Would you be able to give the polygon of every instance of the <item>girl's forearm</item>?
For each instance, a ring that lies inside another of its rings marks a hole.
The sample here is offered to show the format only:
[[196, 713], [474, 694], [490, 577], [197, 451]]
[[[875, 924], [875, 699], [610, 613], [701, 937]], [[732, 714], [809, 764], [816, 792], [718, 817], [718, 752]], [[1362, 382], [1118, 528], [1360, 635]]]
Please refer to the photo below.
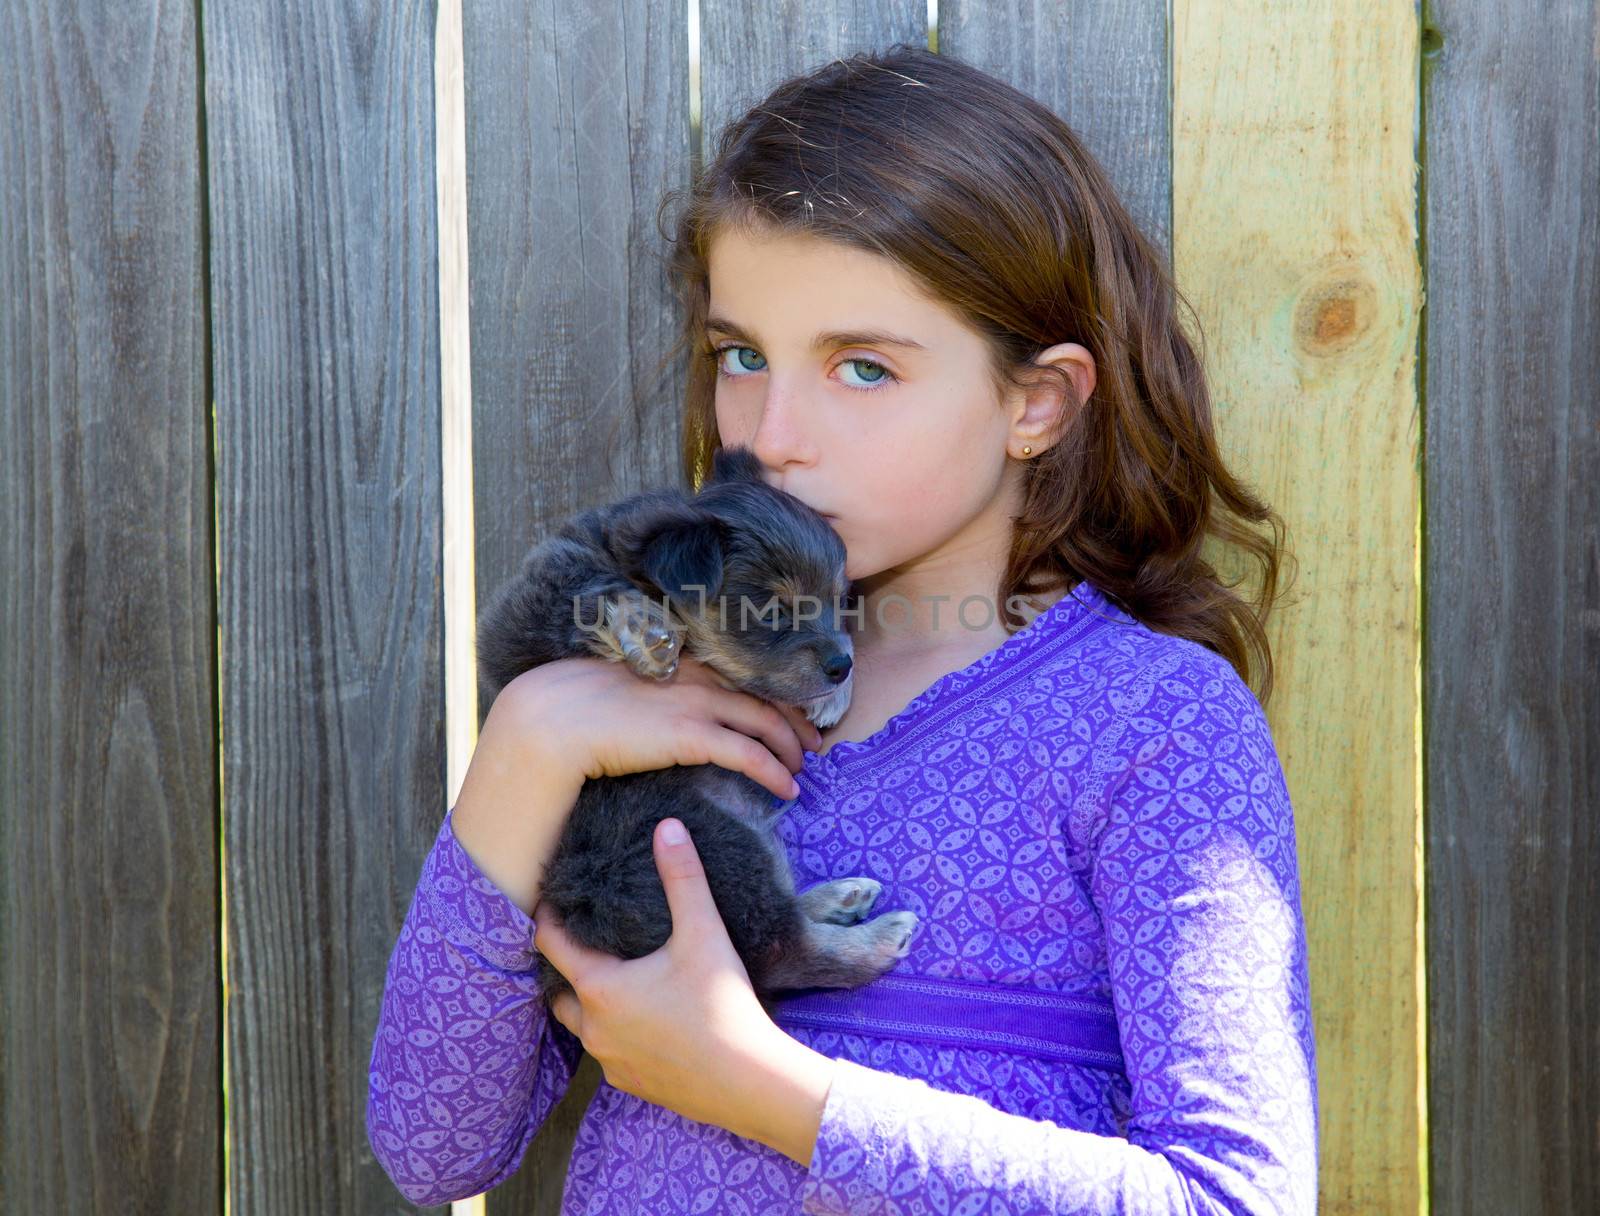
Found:
[[[518, 939], [509, 900], [486, 893], [459, 844], [440, 833], [424, 862], [417, 889], [391, 954], [369, 1064], [366, 1132], [375, 1155], [397, 1187], [413, 1203], [430, 1207], [494, 1188], [521, 1163], [515, 1149], [529, 1125], [538, 1129], [567, 1091], [577, 1060], [568, 1046], [547, 1032], [548, 1014], [538, 999], [538, 975], [531, 970], [529, 944]], [[438, 1034], [443, 985], [470, 1008], [489, 1012], [474, 1025], [443, 1037]], [[459, 1087], [483, 1098], [473, 1109], [470, 1142], [454, 1135], [456, 1114], [435, 1096]], [[522, 1051], [505, 1050], [520, 1041]]]
[[578, 795], [584, 778], [542, 741], [536, 719], [527, 703], [501, 695], [486, 719], [453, 811], [453, 828], [457, 840], [486, 876], [530, 917], [539, 899], [543, 874]]
[[799, 1041], [778, 1027], [773, 1049], [752, 1062], [747, 1090], [751, 1105], [737, 1121], [745, 1126], [730, 1129], [781, 1152], [805, 1168], [809, 1168], [836, 1062]]

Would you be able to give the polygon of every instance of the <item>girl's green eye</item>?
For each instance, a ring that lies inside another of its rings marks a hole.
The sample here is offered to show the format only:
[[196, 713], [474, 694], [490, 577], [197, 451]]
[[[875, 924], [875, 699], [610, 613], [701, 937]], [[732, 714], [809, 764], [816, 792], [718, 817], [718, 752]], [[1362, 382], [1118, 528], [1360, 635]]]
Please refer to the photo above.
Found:
[[[867, 384], [872, 385], [880, 383], [893, 378], [886, 368], [872, 360], [864, 359], [848, 359], [840, 366], [858, 366], [871, 369], [878, 374], [867, 377]], [[855, 384], [849, 387], [860, 387]]]
[[[718, 378], [733, 380], [765, 369], [765, 358], [749, 347], [731, 343], [706, 350], [704, 355], [714, 364]], [[874, 360], [863, 358], [853, 358], [842, 361], [840, 367], [860, 367], [872, 370], [863, 376], [865, 384], [842, 381], [849, 389], [866, 392], [879, 391], [890, 383], [896, 382], [897, 378], [889, 369]], [[743, 371], [729, 371], [724, 356], [729, 352], [737, 352], [736, 361]], [[747, 354], [759, 365], [751, 367]]]
[[[765, 362], [752, 348], [743, 346], [722, 346], [715, 351], [719, 373], [729, 376], [736, 376], [740, 373], [728, 373], [721, 356], [730, 351], [737, 352], [736, 357], [739, 365], [749, 372], [755, 372], [763, 369]], [[761, 362], [759, 366], [750, 367], [745, 357], [746, 353], [752, 355]]]

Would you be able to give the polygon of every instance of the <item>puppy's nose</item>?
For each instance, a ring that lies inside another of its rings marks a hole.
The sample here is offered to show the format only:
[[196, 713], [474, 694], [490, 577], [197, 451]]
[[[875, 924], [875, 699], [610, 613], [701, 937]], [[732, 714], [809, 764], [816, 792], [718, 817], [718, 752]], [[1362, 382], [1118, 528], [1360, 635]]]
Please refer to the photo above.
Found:
[[847, 654], [837, 653], [825, 661], [822, 666], [825, 674], [834, 683], [841, 683], [847, 676], [852, 666], [852, 660]]

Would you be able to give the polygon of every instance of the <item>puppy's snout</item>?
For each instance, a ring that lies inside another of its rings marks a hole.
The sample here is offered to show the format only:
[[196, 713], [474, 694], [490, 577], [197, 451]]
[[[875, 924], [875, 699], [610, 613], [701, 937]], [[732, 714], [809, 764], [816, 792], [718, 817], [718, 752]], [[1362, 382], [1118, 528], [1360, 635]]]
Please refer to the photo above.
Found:
[[823, 671], [830, 681], [836, 684], [841, 683], [847, 676], [852, 666], [852, 660], [850, 656], [843, 653], [835, 653], [822, 663]]

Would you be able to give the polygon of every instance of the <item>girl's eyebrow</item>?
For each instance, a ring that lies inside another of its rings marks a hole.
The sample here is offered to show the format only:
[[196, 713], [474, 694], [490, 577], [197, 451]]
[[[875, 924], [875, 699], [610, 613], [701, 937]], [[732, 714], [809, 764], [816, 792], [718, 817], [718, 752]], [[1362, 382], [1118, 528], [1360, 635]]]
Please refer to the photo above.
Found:
[[[813, 338], [812, 350], [819, 350], [833, 346], [858, 345], [895, 346], [924, 351], [928, 349], [924, 345], [911, 339], [880, 330], [844, 330], [820, 332]], [[706, 319], [704, 327], [759, 346], [759, 341], [749, 332], [734, 322], [726, 318], [712, 316]]]

